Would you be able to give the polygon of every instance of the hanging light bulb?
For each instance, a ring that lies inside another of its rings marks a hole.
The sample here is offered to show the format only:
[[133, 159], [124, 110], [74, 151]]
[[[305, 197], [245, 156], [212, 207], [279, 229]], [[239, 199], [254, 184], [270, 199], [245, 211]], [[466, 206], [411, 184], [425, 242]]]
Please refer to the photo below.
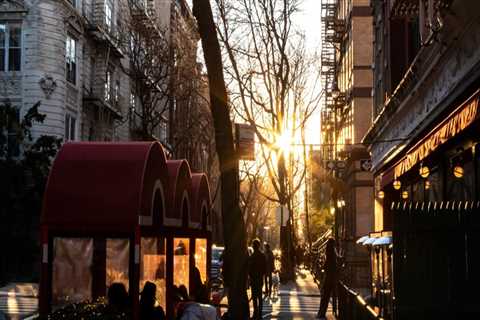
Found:
[[384, 199], [385, 195], [384, 191], [380, 190], [377, 195], [379, 199]]
[[404, 190], [406, 191], [403, 191], [401, 195], [402, 197], [402, 199], [408, 199], [409, 196], [408, 191]]
[[425, 180], [425, 190], [429, 190], [431, 187], [431, 182], [427, 180], [426, 182]]
[[401, 182], [398, 180], [394, 180], [393, 185], [393, 186], [395, 190], [399, 190], [401, 187]]
[[426, 179], [429, 175], [430, 172], [428, 167], [426, 166], [421, 166], [419, 170], [419, 173], [421, 177]]
[[458, 165], [456, 165], [453, 169], [453, 173], [456, 178], [462, 178], [464, 174], [464, 170], [462, 166]]

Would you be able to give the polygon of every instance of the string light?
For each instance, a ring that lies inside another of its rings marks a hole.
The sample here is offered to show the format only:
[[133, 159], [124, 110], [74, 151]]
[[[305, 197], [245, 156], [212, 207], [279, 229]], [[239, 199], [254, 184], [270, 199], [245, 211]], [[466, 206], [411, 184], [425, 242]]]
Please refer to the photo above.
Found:
[[458, 165], [456, 165], [453, 170], [453, 173], [456, 178], [462, 178], [464, 174], [464, 170], [462, 166]]
[[422, 178], [426, 179], [429, 175], [430, 172], [428, 167], [426, 166], [421, 166], [419, 170], [419, 173]]
[[394, 189], [396, 190], [400, 190], [401, 186], [401, 182], [398, 180], [394, 180], [393, 185]]
[[427, 180], [426, 182], [425, 180], [425, 190], [429, 190], [431, 187], [431, 182]]

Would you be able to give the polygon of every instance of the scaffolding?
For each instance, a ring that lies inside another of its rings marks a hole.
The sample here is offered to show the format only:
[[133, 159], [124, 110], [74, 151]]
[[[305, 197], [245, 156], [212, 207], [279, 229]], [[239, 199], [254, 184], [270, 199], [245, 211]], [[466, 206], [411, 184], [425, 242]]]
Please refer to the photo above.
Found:
[[325, 160], [335, 160], [337, 155], [338, 115], [339, 109], [344, 103], [344, 95], [339, 92], [337, 81], [337, 74], [339, 47], [343, 39], [345, 31], [345, 21], [339, 18], [339, 2], [342, 0], [321, 0], [321, 34], [322, 38], [321, 57], [321, 71], [322, 83], [324, 87], [324, 98], [323, 109], [321, 113], [322, 121], [321, 129], [322, 143], [324, 146], [322, 154]]

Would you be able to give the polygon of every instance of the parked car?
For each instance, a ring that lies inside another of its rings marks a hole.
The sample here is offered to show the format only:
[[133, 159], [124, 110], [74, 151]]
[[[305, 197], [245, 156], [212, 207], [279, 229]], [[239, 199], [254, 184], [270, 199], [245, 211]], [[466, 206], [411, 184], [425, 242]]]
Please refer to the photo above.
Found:
[[223, 264], [223, 256], [224, 248], [223, 246], [219, 246], [213, 245], [212, 248], [212, 257], [210, 275], [211, 281], [214, 283], [218, 282], [222, 283], [222, 275], [221, 271]]

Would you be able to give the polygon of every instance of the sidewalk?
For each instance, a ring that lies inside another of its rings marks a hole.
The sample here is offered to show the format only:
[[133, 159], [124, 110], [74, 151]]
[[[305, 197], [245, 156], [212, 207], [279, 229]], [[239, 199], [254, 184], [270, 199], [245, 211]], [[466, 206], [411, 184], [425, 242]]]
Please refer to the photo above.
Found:
[[[308, 270], [302, 269], [297, 272], [297, 278], [295, 282], [291, 282], [280, 286], [278, 296], [265, 299], [263, 309], [263, 319], [298, 319], [298, 320], [302, 319], [306, 320], [315, 319], [319, 308], [320, 300], [319, 290], [312, 276]], [[332, 313], [331, 305], [330, 305], [326, 316], [328, 320], [334, 320], [335, 318]]]
[[38, 309], [38, 285], [34, 283], [11, 283], [6, 286], [0, 288], [0, 319], [2, 319], [3, 313], [9, 319], [15, 320], [20, 319], [24, 319], [30, 315], [35, 314]]

